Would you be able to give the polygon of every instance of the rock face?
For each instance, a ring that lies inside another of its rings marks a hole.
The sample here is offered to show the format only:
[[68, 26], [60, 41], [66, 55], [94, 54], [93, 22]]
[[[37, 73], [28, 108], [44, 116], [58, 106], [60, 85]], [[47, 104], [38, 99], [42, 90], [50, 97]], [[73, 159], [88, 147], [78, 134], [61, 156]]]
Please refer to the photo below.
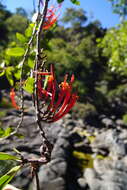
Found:
[[[41, 166], [39, 170], [39, 177], [41, 190], [127, 190], [127, 135], [126, 126], [123, 125], [121, 121], [115, 121], [109, 118], [102, 119], [98, 128], [93, 127], [94, 125], [91, 126], [84, 122], [80, 119], [74, 120], [68, 114], [64, 119], [50, 125], [43, 123], [43, 126], [46, 133], [47, 137], [54, 146], [52, 153], [51, 160], [48, 164]], [[19, 133], [24, 135], [24, 138], [19, 138], [16, 136], [11, 137], [5, 141], [0, 141], [0, 151], [7, 152], [13, 154], [12, 148], [15, 147], [25, 156], [31, 158], [35, 157], [39, 157], [39, 149], [41, 145], [41, 139], [39, 131], [36, 127], [35, 121], [33, 116], [34, 112], [31, 108], [27, 114], [25, 114], [24, 121], [22, 126], [19, 130]], [[29, 168], [25, 168], [20, 172], [18, 173], [16, 178], [11, 182], [18, 188], [23, 189], [36, 190], [35, 183], [34, 179], [32, 179]], [[3, 126], [16, 126], [20, 119], [18, 116], [18, 112], [11, 109], [7, 114], [7, 116], [2, 119]]]

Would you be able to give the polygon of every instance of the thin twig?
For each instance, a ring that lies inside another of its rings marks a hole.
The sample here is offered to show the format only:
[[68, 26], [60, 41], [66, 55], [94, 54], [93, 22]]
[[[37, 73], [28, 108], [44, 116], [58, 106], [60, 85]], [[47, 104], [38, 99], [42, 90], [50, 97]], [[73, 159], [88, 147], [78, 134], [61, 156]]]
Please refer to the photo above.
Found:
[[32, 173], [31, 172], [32, 176], [35, 176], [36, 188], [38, 190], [40, 190], [40, 186], [38, 173], [38, 169], [40, 165], [45, 164], [49, 161], [44, 158], [46, 157], [42, 157], [37, 159], [35, 158], [36, 159], [32, 158], [33, 159], [27, 158], [29, 159], [25, 158], [24, 157], [19, 151], [18, 153], [21, 158], [21, 159], [18, 160], [18, 161], [21, 165], [22, 166], [29, 164], [29, 166], [30, 166], [32, 170], [31, 169]]
[[[34, 95], [35, 95], [34, 97], [36, 115], [36, 121], [38, 126], [40, 130], [41, 135], [43, 140], [45, 139], [47, 140], [45, 136], [45, 134], [41, 126], [40, 117], [39, 107], [38, 94], [37, 84], [38, 78], [37, 72], [38, 70], [38, 66], [41, 60], [40, 59], [41, 49], [41, 45], [40, 45], [42, 30], [46, 15], [47, 11], [48, 5], [49, 0], [45, 0], [44, 9], [43, 7], [43, 12], [39, 25], [37, 33], [36, 49], [36, 58], [35, 62], [36, 61], [34, 70], [35, 72], [35, 91]], [[38, 7], [38, 11], [40, 11], [40, 5], [41, 1], [39, 0]], [[43, 68], [43, 65], [42, 66]]]
[[[40, 153], [43, 158], [44, 156], [46, 160], [49, 161], [51, 156], [52, 146], [50, 142], [48, 140], [45, 135], [45, 133], [42, 127], [41, 119], [41, 115], [39, 107], [38, 90], [38, 85], [37, 87], [38, 81], [38, 71], [40, 64], [42, 68], [41, 68], [43, 71], [44, 63], [45, 61], [41, 59], [41, 55], [42, 51], [40, 42], [41, 42], [42, 33], [43, 25], [45, 21], [46, 16], [48, 7], [48, 4], [49, 0], [45, 0], [44, 6], [43, 7], [43, 11], [40, 18], [40, 22], [38, 27], [36, 43], [36, 50], [35, 65], [34, 69], [35, 75], [35, 82], [34, 99], [34, 104], [35, 108], [36, 118], [37, 127], [39, 128], [42, 139], [42, 146], [40, 148]], [[40, 4], [38, 6], [38, 11], [40, 11]], [[39, 0], [39, 4], [40, 2], [41, 4], [41, 0]]]
[[19, 158], [21, 159], [17, 160], [20, 164], [22, 167], [26, 165], [29, 165], [31, 169], [31, 173], [33, 177], [35, 177], [36, 186], [36, 190], [41, 190], [40, 187], [38, 172], [39, 166], [43, 164], [45, 164], [49, 161], [44, 158], [46, 157], [37, 158], [39, 159], [34, 158], [30, 159], [32, 158], [26, 158], [22, 155], [23, 154], [17, 151], [19, 150], [16, 150], [17, 154], [21, 157]]
[[35, 177], [36, 185], [37, 190], [41, 190], [40, 189], [39, 177], [37, 171], [35, 169], [34, 173]]

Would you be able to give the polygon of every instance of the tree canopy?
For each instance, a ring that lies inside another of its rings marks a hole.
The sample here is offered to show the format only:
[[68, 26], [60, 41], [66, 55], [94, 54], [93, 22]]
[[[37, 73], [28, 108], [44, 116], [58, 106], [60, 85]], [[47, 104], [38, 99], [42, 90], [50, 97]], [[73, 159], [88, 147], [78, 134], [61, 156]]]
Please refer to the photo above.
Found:
[[[86, 12], [82, 9], [76, 9], [70, 8], [66, 10], [64, 15], [62, 19], [62, 25], [59, 26], [58, 24], [53, 27], [44, 33], [45, 40], [41, 46], [46, 49], [45, 53], [47, 56], [47, 60], [48, 64], [54, 63], [56, 66], [56, 74], [59, 81], [61, 81], [65, 74], [66, 73], [70, 74], [74, 73], [75, 77], [75, 84], [76, 90], [80, 97], [79, 101], [83, 103], [89, 103], [94, 105], [99, 112], [100, 110], [107, 113], [111, 105], [107, 103], [111, 100], [115, 101], [114, 96], [117, 90], [119, 96], [121, 97], [121, 93], [125, 86], [123, 75], [117, 74], [119, 70], [122, 73], [126, 74], [126, 22], [123, 23], [116, 27], [107, 30], [103, 29], [99, 21], [89, 22]], [[27, 17], [25, 10], [20, 9], [22, 8], [17, 9], [16, 13], [10, 13], [3, 5], [2, 10], [5, 19], [4, 26], [6, 29], [5, 37], [2, 43], [6, 45], [0, 45], [3, 50], [0, 57], [1, 61], [1, 70], [3, 69], [3, 65], [7, 65], [5, 71], [0, 74], [3, 75], [5, 74], [9, 81], [11, 85], [15, 83], [13, 82], [20, 79], [19, 73], [20, 59], [23, 54], [23, 48], [26, 47], [26, 44], [31, 35], [31, 30], [34, 25], [29, 25], [30, 21]], [[33, 67], [33, 58], [35, 51], [33, 50], [30, 52], [31, 56], [26, 62], [26, 72]], [[3, 27], [0, 27], [0, 30], [3, 30]], [[111, 66], [112, 72], [110, 69]], [[103, 106], [106, 104], [107, 106]]]

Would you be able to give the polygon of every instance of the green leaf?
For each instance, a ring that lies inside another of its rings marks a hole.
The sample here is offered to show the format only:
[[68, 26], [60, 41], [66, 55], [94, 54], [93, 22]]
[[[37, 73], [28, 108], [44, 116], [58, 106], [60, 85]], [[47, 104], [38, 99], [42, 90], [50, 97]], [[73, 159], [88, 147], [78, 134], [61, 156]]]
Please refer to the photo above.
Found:
[[16, 37], [20, 42], [25, 43], [27, 40], [24, 35], [20, 33], [16, 33]]
[[23, 89], [27, 91], [28, 93], [32, 94], [33, 93], [34, 85], [34, 78], [30, 77], [28, 77], [28, 79], [26, 81], [24, 87], [23, 85]]
[[[5, 130], [1, 128], [0, 129], [0, 138], [1, 138], [11, 135], [9, 134], [13, 131], [11, 127], [9, 127]], [[1, 112], [4, 114], [6, 113]], [[0, 116], [2, 115], [1, 113]]]
[[61, 3], [65, 0], [57, 0], [58, 3]]
[[124, 124], [127, 124], [127, 114], [123, 115], [123, 119], [122, 117]]
[[5, 71], [5, 74], [11, 86], [15, 85], [14, 84], [13, 76], [12, 71], [15, 69], [12, 67], [7, 67]]
[[17, 154], [21, 154], [21, 152], [17, 149], [14, 147], [13, 149]]
[[2, 137], [6, 137], [10, 135], [13, 130], [11, 127], [8, 127], [5, 131], [4, 129], [4, 133]]
[[1, 189], [7, 184], [11, 181], [16, 174], [21, 168], [21, 166], [16, 166], [14, 167], [10, 170], [4, 175], [1, 177], [0, 178], [0, 189]]
[[0, 130], [0, 138], [3, 137], [4, 131], [1, 127]]
[[31, 37], [33, 30], [34, 24], [30, 24], [29, 26], [25, 31], [25, 35], [27, 38]]
[[14, 73], [14, 76], [17, 77], [15, 78], [19, 80], [21, 76], [21, 72], [18, 68]]
[[6, 51], [6, 55], [7, 55], [15, 57], [19, 57], [24, 55], [25, 50], [23, 48], [19, 47], [14, 47], [16, 48], [8, 48]]
[[77, 0], [71, 0], [72, 3], [76, 5], [80, 5], [80, 2]]
[[5, 74], [5, 70], [1, 72], [0, 73], [0, 77], [4, 75]]
[[33, 69], [35, 64], [33, 60], [29, 58], [28, 61], [28, 66], [32, 69]]
[[2, 152], [0, 152], [0, 160], [20, 160], [20, 158], [6, 153]]

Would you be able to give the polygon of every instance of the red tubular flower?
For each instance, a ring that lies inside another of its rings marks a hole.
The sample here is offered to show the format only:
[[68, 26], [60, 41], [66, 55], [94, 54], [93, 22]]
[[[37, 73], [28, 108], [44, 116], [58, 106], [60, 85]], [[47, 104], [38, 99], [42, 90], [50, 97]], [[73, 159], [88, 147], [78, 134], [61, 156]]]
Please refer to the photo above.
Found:
[[10, 92], [10, 97], [13, 107], [15, 107], [18, 111], [20, 109], [15, 100], [16, 93], [15, 95], [15, 92], [13, 87]]
[[[64, 80], [59, 86], [58, 84], [58, 89], [57, 91], [56, 84], [57, 84], [56, 82], [53, 65], [50, 66], [50, 70], [51, 76], [50, 74], [47, 81], [47, 85], [45, 89], [44, 88], [39, 86], [40, 81], [39, 80], [38, 87], [39, 97], [42, 97], [43, 100], [48, 102], [48, 104], [46, 108], [46, 111], [42, 112], [43, 113], [41, 118], [42, 118], [43, 121], [50, 122], [54, 122], [60, 119], [66, 114], [69, 112], [76, 102], [78, 98], [77, 94], [76, 93], [72, 93], [72, 85], [74, 81], [74, 76], [73, 74], [69, 83], [67, 81], [68, 75], [65, 75]], [[42, 71], [41, 76], [43, 76], [43, 72]], [[43, 81], [41, 81], [41, 84], [45, 82]], [[44, 94], [43, 90], [46, 92]], [[58, 90], [58, 94], [57, 92]], [[50, 101], [47, 101], [48, 100]]]
[[60, 6], [57, 8], [56, 8], [53, 6], [47, 10], [46, 18], [43, 26], [43, 29], [46, 30], [53, 26], [56, 22], [58, 18], [59, 14], [57, 16], [56, 13], [57, 11]]

